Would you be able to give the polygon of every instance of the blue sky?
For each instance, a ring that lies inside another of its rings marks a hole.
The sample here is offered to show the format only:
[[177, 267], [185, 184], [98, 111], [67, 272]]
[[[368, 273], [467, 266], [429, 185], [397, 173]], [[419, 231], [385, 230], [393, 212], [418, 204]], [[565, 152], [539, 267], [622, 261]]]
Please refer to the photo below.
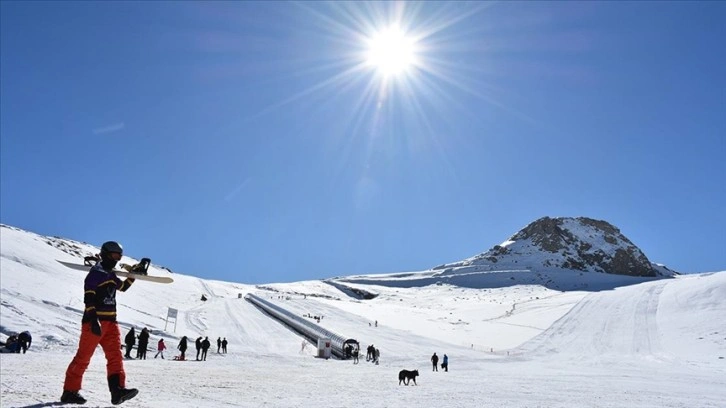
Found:
[[[723, 270], [726, 266], [726, 55], [723, 50], [725, 2], [406, 3], [142, 2], [1, 2], [0, 69], [0, 221], [42, 234], [57, 235], [98, 244], [113, 238], [123, 243], [129, 256], [145, 257], [178, 271], [203, 277], [249, 283], [292, 281], [353, 274], [420, 270], [479, 254], [541, 216], [586, 216], [612, 222], [653, 260], [683, 272]], [[415, 44], [415, 63], [401, 74], [385, 76], [368, 61], [368, 38], [395, 25]]]

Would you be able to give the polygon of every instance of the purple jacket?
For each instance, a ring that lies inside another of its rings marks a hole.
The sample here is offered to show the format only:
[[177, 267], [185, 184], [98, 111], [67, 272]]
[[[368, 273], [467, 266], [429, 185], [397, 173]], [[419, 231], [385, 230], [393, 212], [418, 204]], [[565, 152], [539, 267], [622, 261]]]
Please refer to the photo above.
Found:
[[84, 300], [85, 308], [82, 320], [84, 323], [93, 320], [96, 316], [99, 320], [116, 321], [117, 316], [115, 295], [117, 290], [126, 291], [131, 285], [133, 281], [127, 280], [121, 281], [112, 270], [110, 273], [102, 268], [101, 263], [98, 263], [92, 267], [85, 279], [84, 288]]

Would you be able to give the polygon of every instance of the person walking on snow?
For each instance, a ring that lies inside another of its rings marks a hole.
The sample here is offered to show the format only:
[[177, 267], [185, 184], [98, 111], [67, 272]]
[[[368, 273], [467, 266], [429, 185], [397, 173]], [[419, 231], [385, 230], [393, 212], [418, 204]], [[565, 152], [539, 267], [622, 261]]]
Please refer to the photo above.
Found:
[[206, 361], [207, 354], [209, 347], [210, 349], [211, 344], [207, 336], [201, 343], [202, 349], [202, 361]]
[[431, 371], [438, 371], [438, 365], [439, 357], [438, 357], [435, 352], [431, 358], [431, 361], [433, 365], [433, 370]]
[[121, 351], [121, 336], [117, 322], [116, 291], [126, 292], [135, 280], [130, 277], [122, 281], [116, 275], [113, 270], [122, 257], [123, 247], [115, 241], [108, 241], [102, 245], [100, 255], [101, 261], [91, 268], [84, 281], [84, 301], [85, 307], [82, 319], [81, 331], [78, 349], [66, 372], [61, 403], [85, 404], [86, 400], [80, 393], [83, 377], [96, 348], [100, 343], [107, 361], [106, 367], [108, 384], [112, 404], [117, 405], [138, 395], [138, 389], [126, 388], [126, 377], [123, 365], [123, 355]]
[[202, 346], [202, 338], [201, 336], [197, 338], [195, 342], [196, 350], [196, 360], [199, 361], [200, 359], [200, 354]]
[[221, 345], [221, 339], [222, 338], [218, 337], [217, 342], [217, 351], [218, 355], [220, 353]]
[[227, 346], [228, 342], [225, 337], [222, 341], [222, 353], [225, 354], [227, 353]]
[[137, 359], [146, 359], [146, 355], [150, 334], [147, 328], [143, 328], [140, 333], [138, 337], [139, 341], [137, 347]]
[[134, 327], [132, 327], [125, 337], [125, 338], [124, 342], [126, 346], [126, 350], [125, 357], [129, 359], [133, 358], [131, 354], [132, 349], [136, 342], [136, 338], [135, 331]]
[[448, 372], [448, 356], [445, 354], [444, 354], [441, 366], [445, 371], [446, 372]]
[[180, 352], [179, 360], [185, 360], [185, 352], [187, 349], [187, 337], [183, 336], [177, 348], [181, 351]]
[[162, 359], [164, 359], [163, 351], [166, 349], [166, 346], [164, 342], [164, 339], [163, 338], [159, 340], [157, 346], [157, 350], [158, 350], [154, 358], [157, 358], [160, 354]]

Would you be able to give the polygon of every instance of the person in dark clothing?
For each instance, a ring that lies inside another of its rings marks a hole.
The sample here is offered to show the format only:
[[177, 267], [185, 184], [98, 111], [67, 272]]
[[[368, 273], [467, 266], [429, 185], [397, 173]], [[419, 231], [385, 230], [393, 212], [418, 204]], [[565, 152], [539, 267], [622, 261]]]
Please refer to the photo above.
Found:
[[112, 404], [117, 405], [138, 395], [138, 389], [126, 389], [126, 377], [123, 365], [123, 355], [121, 351], [121, 336], [117, 320], [116, 297], [117, 291], [126, 292], [135, 280], [130, 277], [122, 281], [115, 275], [114, 268], [122, 256], [123, 248], [117, 242], [109, 241], [102, 245], [100, 253], [100, 262], [91, 267], [84, 281], [84, 301], [85, 307], [83, 315], [78, 349], [66, 372], [62, 395], [60, 399], [62, 403], [84, 404], [87, 400], [79, 394], [82, 384], [83, 376], [98, 345], [102, 346], [107, 362], [106, 367], [108, 383]]
[[136, 338], [135, 329], [136, 328], [132, 327], [125, 337], [125, 341], [126, 349], [125, 357], [129, 359], [133, 358], [131, 354], [132, 349], [136, 342]]
[[147, 328], [143, 328], [139, 336], [139, 341], [137, 351], [137, 359], [146, 359], [146, 354], [148, 346], [149, 338], [150, 334]]
[[205, 361], [206, 361], [207, 353], [211, 345], [209, 340], [208, 337], [204, 337], [206, 338], [202, 341], [202, 360]]
[[18, 337], [18, 335], [14, 334], [9, 336], [6, 340], [4, 344], [4, 347], [3, 352], [8, 353], [19, 353], [20, 347]]
[[227, 352], [227, 346], [228, 342], [225, 337], [222, 341], [222, 351], [225, 355]]
[[195, 342], [196, 350], [196, 360], [199, 361], [200, 359], [200, 354], [202, 346], [202, 338], [201, 336], [197, 338]]
[[18, 342], [19, 346], [17, 350], [17, 353], [19, 353], [21, 348], [24, 355], [32, 343], [32, 338], [31, 334], [27, 331], [24, 331], [18, 335]]
[[444, 354], [441, 366], [445, 371], [446, 372], [448, 372], [448, 356], [445, 354]]
[[179, 357], [179, 360], [185, 360], [185, 352], [187, 349], [187, 337], [183, 336], [177, 348], [179, 349], [181, 353]]
[[433, 365], [433, 370], [431, 371], [438, 371], [438, 365], [439, 357], [438, 357], [435, 352], [431, 358], [431, 361]]
[[220, 353], [221, 345], [221, 339], [222, 338], [218, 337], [217, 342], [217, 351], [218, 355]]

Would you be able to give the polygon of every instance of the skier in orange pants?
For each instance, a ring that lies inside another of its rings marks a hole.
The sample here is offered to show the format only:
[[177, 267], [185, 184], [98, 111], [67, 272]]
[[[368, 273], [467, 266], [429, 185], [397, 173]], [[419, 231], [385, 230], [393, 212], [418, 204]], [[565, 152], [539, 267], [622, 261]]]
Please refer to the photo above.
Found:
[[85, 308], [82, 320], [81, 334], [77, 353], [67, 368], [61, 402], [66, 403], [84, 404], [87, 400], [79, 394], [82, 384], [82, 379], [96, 348], [100, 343], [107, 360], [107, 377], [112, 404], [117, 405], [132, 398], [138, 394], [138, 389], [126, 389], [119, 327], [116, 318], [116, 304], [115, 295], [117, 290], [126, 291], [135, 280], [131, 278], [121, 281], [113, 271], [123, 252], [122, 246], [113, 240], [103, 244], [100, 255], [101, 261], [92, 267], [85, 279], [84, 290], [84, 298]]

